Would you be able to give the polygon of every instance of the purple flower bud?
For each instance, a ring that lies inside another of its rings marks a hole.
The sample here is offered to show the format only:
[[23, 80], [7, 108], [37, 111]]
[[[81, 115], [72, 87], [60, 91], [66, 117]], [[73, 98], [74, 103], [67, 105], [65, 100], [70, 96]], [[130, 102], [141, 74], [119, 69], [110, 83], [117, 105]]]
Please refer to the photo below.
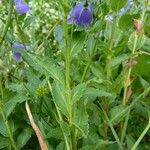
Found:
[[14, 2], [16, 9], [17, 13], [22, 14], [27, 13], [29, 10], [29, 5], [21, 0], [14, 0]]
[[121, 9], [118, 15], [121, 16], [125, 14], [130, 8], [132, 6], [133, 2], [132, 0], [128, 0], [128, 1], [125, 7]]
[[[15, 43], [11, 46], [14, 48], [18, 49], [29, 50], [30, 48], [30, 46], [27, 46], [19, 43]], [[21, 60], [21, 54], [18, 52], [13, 52], [13, 55], [15, 59], [17, 62]]]
[[[133, 3], [133, 0], [128, 0], [128, 1], [125, 7], [121, 8], [118, 14], [118, 16], [122, 16], [123, 15], [129, 10]], [[105, 15], [105, 20], [109, 21], [113, 21], [114, 17], [114, 15], [107, 15], [106, 17]]]
[[93, 18], [93, 5], [91, 2], [86, 8], [83, 4], [79, 3], [70, 11], [70, 12], [68, 16], [68, 24], [74, 24], [72, 23], [79, 25], [88, 26], [91, 22], [92, 24]]
[[13, 56], [18, 63], [21, 59], [21, 54], [17, 52], [13, 52]]

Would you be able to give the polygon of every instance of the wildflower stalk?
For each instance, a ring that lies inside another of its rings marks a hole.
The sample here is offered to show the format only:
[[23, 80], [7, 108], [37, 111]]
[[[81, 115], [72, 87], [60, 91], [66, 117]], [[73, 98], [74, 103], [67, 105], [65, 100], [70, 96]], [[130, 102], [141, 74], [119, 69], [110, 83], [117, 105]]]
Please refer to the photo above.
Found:
[[[132, 64], [130, 64], [128, 69], [127, 71], [126, 78], [124, 84], [124, 90], [122, 102], [123, 105], [126, 105], [128, 98], [128, 89], [131, 83], [130, 82], [130, 78], [132, 70]], [[125, 121], [125, 122], [123, 127], [123, 122], [121, 122], [121, 129], [120, 127], [121, 131], [120, 131], [121, 133], [121, 142], [125, 141], [124, 140], [125, 134], [126, 134], [126, 130], [128, 123], [129, 116], [128, 115], [130, 114], [127, 114], [127, 117]], [[138, 36], [135, 36], [134, 43], [131, 55], [134, 56], [135, 52], [136, 54], [136, 49], [138, 42]], [[144, 7], [141, 15], [141, 20], [143, 23], [144, 19], [146, 10]], [[131, 60], [130, 58], [129, 63], [131, 63], [133, 58], [131, 56]], [[136, 34], [138, 34], [137, 32]]]
[[[1, 105], [3, 105], [1, 101], [0, 108], [0, 112], [2, 116], [6, 129], [8, 133], [9, 138], [11, 143], [11, 145], [13, 149], [13, 150], [17, 150], [17, 147], [15, 142], [13, 136], [11, 129], [9, 125], [8, 120], [2, 107], [4, 107]], [[1, 83], [1, 100], [3, 100], [3, 88]]]
[[71, 104], [71, 100], [70, 89], [71, 91], [70, 86], [70, 64], [71, 60], [70, 56], [70, 52], [68, 40], [68, 28], [66, 23], [67, 21], [67, 16], [65, 16], [64, 23], [64, 28], [65, 40], [66, 44], [65, 42], [66, 45], [65, 50], [65, 60], [66, 74], [66, 88], [67, 92], [66, 93], [68, 101], [68, 105], [69, 119], [70, 125], [72, 121], [72, 114], [71, 110], [72, 112], [71, 108], [72, 110], [71, 106], [72, 108]]
[[[127, 97], [128, 88], [130, 85], [130, 78], [132, 69], [132, 65], [130, 65], [128, 70], [127, 71], [127, 75], [124, 83], [124, 87], [123, 100], [122, 99], [123, 105], [126, 105]], [[136, 36], [134, 40], [134, 43], [132, 51], [132, 55], [133, 57], [136, 51], [136, 47], [138, 43], [138, 36]], [[144, 18], [146, 10], [144, 7], [142, 13], [141, 18], [142, 23], [144, 20]], [[129, 62], [132, 62], [132, 58], [131, 58]]]
[[64, 33], [66, 45], [65, 46], [65, 58], [66, 74], [66, 94], [68, 102], [68, 106], [69, 120], [69, 124], [71, 131], [71, 138], [72, 150], [76, 150], [76, 144], [77, 146], [76, 137], [76, 130], [72, 122], [72, 102], [71, 95], [70, 80], [70, 72], [71, 56], [71, 51], [70, 53], [71, 46], [69, 42], [68, 43], [69, 39], [68, 34], [67, 17], [67, 15], [65, 12], [64, 23]]
[[[128, 88], [130, 84], [130, 77], [132, 69], [132, 65], [131, 64], [127, 72], [127, 75], [126, 79], [124, 83], [124, 87], [123, 100], [123, 105], [127, 105], [126, 104], [127, 99], [126, 101], [127, 96]], [[134, 42], [133, 51], [132, 49], [132, 54], [134, 54], [134, 52], [135, 52], [138, 38], [139, 37], [135, 37]], [[130, 60], [131, 63], [132, 59], [131, 61], [132, 57]]]
[[2, 34], [0, 42], [0, 48], [2, 44], [6, 34], [8, 30], [10, 24], [13, 11], [13, 1], [15, 0], [9, 0], [9, 10], [8, 8], [9, 12], [8, 10], [8, 16], [5, 27]]

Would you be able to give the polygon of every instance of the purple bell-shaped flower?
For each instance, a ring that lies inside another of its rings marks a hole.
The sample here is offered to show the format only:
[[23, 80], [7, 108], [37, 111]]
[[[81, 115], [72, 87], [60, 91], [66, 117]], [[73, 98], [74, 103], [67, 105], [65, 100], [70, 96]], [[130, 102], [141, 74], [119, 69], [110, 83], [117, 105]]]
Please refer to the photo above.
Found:
[[22, 14], [24, 14], [28, 12], [29, 10], [29, 5], [21, 0], [14, 0], [14, 2], [16, 9], [17, 13]]
[[87, 26], [93, 22], [93, 5], [91, 2], [86, 8], [83, 4], [79, 3], [70, 11], [70, 12], [68, 16], [68, 24], [73, 24]]

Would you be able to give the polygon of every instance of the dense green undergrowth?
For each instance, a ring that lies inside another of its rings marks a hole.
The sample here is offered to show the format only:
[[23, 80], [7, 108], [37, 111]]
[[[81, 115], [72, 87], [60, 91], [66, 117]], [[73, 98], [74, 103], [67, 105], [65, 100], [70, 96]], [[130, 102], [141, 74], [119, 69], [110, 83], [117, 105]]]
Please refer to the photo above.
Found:
[[[39, 143], [45, 144], [43, 150], [121, 150], [150, 150], [150, 87], [150, 0], [90, 0], [86, 1], [82, 0], [83, 6], [82, 10], [79, 10], [79, 21], [77, 14], [72, 14], [74, 17], [69, 24], [68, 19], [72, 8], [76, 9], [80, 1], [66, 0], [58, 0], [54, 1], [48, 0], [26, 0], [26, 10], [29, 4], [29, 11], [24, 13], [20, 12], [20, 3], [15, 4], [13, 0], [2, 1], [0, 3], [0, 106], [0, 149], [8, 150], [12, 149], [17, 150], [35, 150], [42, 149]], [[83, 15], [83, 10], [90, 11]], [[28, 109], [33, 113], [29, 114]]]

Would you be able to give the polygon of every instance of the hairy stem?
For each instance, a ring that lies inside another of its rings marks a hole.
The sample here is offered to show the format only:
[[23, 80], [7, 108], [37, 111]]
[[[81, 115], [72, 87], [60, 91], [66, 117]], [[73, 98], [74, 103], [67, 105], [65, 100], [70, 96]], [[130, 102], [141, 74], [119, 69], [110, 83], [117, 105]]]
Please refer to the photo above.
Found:
[[73, 124], [72, 123], [72, 103], [71, 94], [70, 79], [70, 73], [71, 57], [71, 51], [70, 53], [71, 45], [70, 43], [72, 42], [69, 43], [68, 31], [67, 18], [67, 14], [65, 14], [64, 21], [64, 33], [66, 46], [65, 47], [65, 59], [66, 75], [66, 94], [68, 106], [69, 119], [69, 123], [71, 134], [71, 138], [72, 150], [76, 150], [77, 149], [76, 146], [77, 148], [76, 134], [76, 130]]
[[[124, 83], [124, 87], [123, 100], [122, 99], [123, 105], [126, 105], [127, 98], [127, 94], [128, 88], [130, 85], [130, 78], [132, 69], [132, 65], [130, 65], [127, 72], [126, 78]], [[136, 51], [136, 47], [138, 43], [138, 36], [136, 36], [134, 40], [134, 43], [132, 51], [132, 55], [134, 55]], [[143, 10], [141, 16], [141, 20], [143, 23], [144, 19], [146, 10], [146, 8], [143, 8]], [[130, 64], [132, 61], [132, 57], [129, 62]]]

